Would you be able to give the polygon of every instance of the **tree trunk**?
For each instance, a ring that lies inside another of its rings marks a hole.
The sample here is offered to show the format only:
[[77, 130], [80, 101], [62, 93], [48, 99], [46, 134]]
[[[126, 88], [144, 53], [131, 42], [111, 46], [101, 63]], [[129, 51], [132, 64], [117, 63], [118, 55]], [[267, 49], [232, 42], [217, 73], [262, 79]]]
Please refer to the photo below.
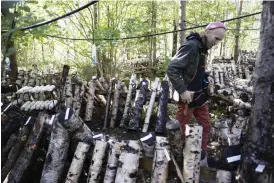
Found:
[[159, 106], [158, 111], [155, 128], [155, 132], [159, 133], [163, 133], [165, 132], [166, 124], [168, 117], [167, 112], [168, 102], [169, 92], [169, 88], [168, 81], [162, 81], [161, 85], [161, 89], [159, 97]]
[[125, 182], [130, 183], [134, 183], [136, 182], [139, 164], [140, 152], [141, 148], [139, 142], [140, 141], [133, 140], [129, 140], [124, 146], [120, 156], [119, 158], [117, 174], [116, 175], [115, 183], [120, 183]]
[[[241, 21], [243, 20], [239, 19], [238, 18], [236, 25], [235, 41], [234, 56], [234, 60], [237, 64], [238, 61], [239, 51], [239, 39], [240, 35]], [[238, 17], [241, 16], [242, 10], [242, 8], [243, 0], [240, 0], [239, 3], [240, 3], [239, 6], [238, 13]]]
[[[180, 29], [182, 30], [186, 28], [186, 21], [185, 23], [186, 15], [186, 1], [180, 1]], [[185, 38], [185, 31], [180, 31], [180, 45], [182, 46], [184, 42]]]
[[107, 150], [108, 143], [103, 141], [97, 141], [95, 142], [95, 146], [94, 148], [92, 160], [90, 165], [89, 170], [88, 182], [91, 183], [95, 183], [99, 182], [99, 177], [102, 167], [103, 161], [105, 154], [106, 148]]
[[44, 133], [44, 119], [48, 116], [44, 113], [39, 113], [39, 114], [34, 125], [31, 133], [28, 139], [25, 147], [22, 153], [21, 153], [14, 166], [9, 173], [4, 182], [6, 183], [23, 182], [24, 178], [28, 169], [29, 168], [34, 156], [34, 154], [37, 150], [37, 147], [39, 147], [39, 143], [41, 143], [41, 140]]
[[186, 182], [193, 182], [197, 183], [199, 182], [200, 170], [201, 148], [202, 140], [202, 133], [203, 129], [201, 126], [195, 125], [186, 125], [185, 136], [185, 147], [183, 151], [184, 156], [184, 160], [183, 177]]
[[66, 182], [64, 183], [78, 183], [79, 178], [80, 178], [84, 162], [86, 158], [87, 152], [89, 151], [90, 145], [82, 142], [79, 142], [75, 153], [71, 164], [67, 175]]
[[[274, 75], [273, 71], [274, 67], [273, 62], [274, 48], [274, 39], [273, 35], [274, 29], [274, 1], [264, 1], [261, 22], [260, 42], [258, 59], [256, 63], [255, 70], [253, 75], [254, 97], [254, 103], [247, 136], [247, 140], [243, 148], [242, 159], [242, 163], [238, 173], [239, 175], [239, 182], [247, 183], [268, 183], [273, 182], [274, 178], [273, 167], [274, 169], [274, 142], [273, 144], [274, 138], [273, 134], [274, 132], [274, 91], [273, 87]], [[265, 165], [264, 171], [254, 171], [258, 165]]]
[[153, 88], [152, 89], [152, 93], [150, 99], [149, 105], [147, 111], [145, 120], [144, 125], [142, 131], [143, 132], [147, 132], [149, 126], [150, 118], [154, 107], [155, 97], [156, 99], [157, 90], [159, 83], [160, 79], [158, 78], [156, 78], [154, 82]]
[[[173, 43], [172, 52], [172, 56], [174, 56], [176, 54], [177, 50], [177, 41], [178, 35], [177, 37], [177, 32], [174, 32], [173, 35]], [[178, 30], [177, 29], [177, 25], [175, 20], [173, 20], [174, 31]]]
[[[157, 26], [156, 28], [157, 22], [157, 1], [153, 0], [152, 3], [152, 24], [151, 29], [152, 27], [152, 33], [156, 33]], [[152, 66], [156, 65], [157, 64], [156, 61], [157, 43], [157, 36], [153, 36], [152, 39]]]
[[167, 182], [168, 174], [168, 163], [170, 159], [169, 159], [166, 157], [167, 155], [165, 151], [167, 151], [168, 154], [170, 150], [170, 148], [169, 143], [167, 138], [165, 137], [156, 136], [156, 142], [154, 155], [153, 162], [152, 172], [151, 183], [165, 183]]
[[131, 77], [129, 84], [129, 87], [126, 100], [125, 106], [122, 118], [120, 123], [120, 127], [126, 127], [126, 122], [128, 115], [128, 113], [129, 111], [132, 98], [132, 94], [136, 87], [136, 74], [132, 74]]

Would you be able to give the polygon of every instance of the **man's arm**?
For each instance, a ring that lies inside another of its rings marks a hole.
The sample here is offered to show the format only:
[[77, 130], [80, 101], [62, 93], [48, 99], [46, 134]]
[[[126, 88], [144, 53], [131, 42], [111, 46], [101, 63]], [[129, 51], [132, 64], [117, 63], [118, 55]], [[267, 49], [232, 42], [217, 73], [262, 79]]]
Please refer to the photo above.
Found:
[[197, 50], [198, 49], [195, 43], [191, 41], [187, 44], [181, 47], [177, 53], [171, 60], [168, 65], [167, 74], [175, 90], [180, 94], [181, 94], [186, 91], [186, 88], [185, 83], [182, 76], [183, 72], [185, 72], [185, 69], [187, 69], [188, 65], [193, 62], [198, 53]]

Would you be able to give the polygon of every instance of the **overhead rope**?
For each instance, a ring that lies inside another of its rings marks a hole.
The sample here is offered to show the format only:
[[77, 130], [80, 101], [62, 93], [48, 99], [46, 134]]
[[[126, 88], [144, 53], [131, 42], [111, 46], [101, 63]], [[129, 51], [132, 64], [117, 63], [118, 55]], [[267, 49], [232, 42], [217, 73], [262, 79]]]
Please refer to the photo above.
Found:
[[[44, 36], [55, 38], [71, 40], [80, 41], [93, 41], [104, 40], [109, 41], [122, 40], [133, 39], [142, 38], [151, 37], [155, 36], [168, 34], [182, 31], [195, 29], [205, 27], [209, 24], [205, 24], [203, 25], [199, 25], [183, 29], [170, 31], [158, 33], [151, 34], [138, 36], [134, 36], [121, 38], [97, 38], [97, 39], [93, 37], [94, 38], [71, 38], [54, 35], [44, 34], [41, 36], [45, 35]], [[261, 14], [261, 12], [257, 12], [255, 13], [254, 13], [237, 17], [220, 21], [221, 22], [228, 22], [248, 17], [253, 16], [260, 14]], [[246, 29], [249, 30], [254, 30], [252, 29]], [[234, 30], [232, 29], [227, 29], [230, 30]]]
[[[98, 2], [98, 0], [94, 0], [81, 7], [76, 9], [61, 16], [55, 18], [51, 20], [42, 22], [36, 24], [21, 28], [15, 29], [18, 30], [23, 31], [39, 27], [45, 25], [46, 25], [61, 19], [76, 13], [88, 7], [93, 4]], [[5, 30], [1, 31], [1, 33], [5, 33], [9, 31], [8, 30]]]

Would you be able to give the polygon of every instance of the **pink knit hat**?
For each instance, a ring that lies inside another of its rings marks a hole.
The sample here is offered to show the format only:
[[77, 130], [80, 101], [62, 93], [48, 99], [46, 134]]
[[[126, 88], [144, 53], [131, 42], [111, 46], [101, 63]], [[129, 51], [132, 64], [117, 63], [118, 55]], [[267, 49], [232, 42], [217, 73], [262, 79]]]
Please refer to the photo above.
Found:
[[221, 22], [211, 22], [213, 23], [209, 23], [206, 27], [205, 30], [210, 30], [218, 28], [224, 28], [226, 31], [226, 26]]

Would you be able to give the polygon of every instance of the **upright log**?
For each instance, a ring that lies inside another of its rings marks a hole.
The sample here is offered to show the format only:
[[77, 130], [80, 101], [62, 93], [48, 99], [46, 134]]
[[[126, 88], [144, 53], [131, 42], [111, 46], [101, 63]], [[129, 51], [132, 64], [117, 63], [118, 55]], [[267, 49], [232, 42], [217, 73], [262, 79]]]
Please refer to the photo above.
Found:
[[199, 182], [200, 170], [201, 148], [202, 140], [202, 134], [203, 130], [202, 126], [196, 125], [186, 125], [185, 136], [185, 147], [183, 151], [184, 157], [183, 177], [186, 182], [193, 182], [197, 183]]
[[157, 92], [157, 90], [159, 83], [160, 79], [158, 78], [156, 78], [153, 85], [152, 92], [149, 104], [146, 115], [144, 125], [142, 131], [143, 132], [147, 132], [149, 125], [150, 119], [153, 109], [156, 96]]
[[110, 149], [108, 155], [108, 159], [107, 166], [104, 179], [104, 183], [114, 183], [118, 166], [118, 160], [121, 153], [122, 142], [117, 141], [114, 141], [110, 142]]
[[96, 141], [95, 144], [95, 148], [94, 148], [92, 160], [90, 165], [89, 170], [88, 183], [95, 183], [99, 182], [99, 177], [102, 167], [103, 161], [105, 154], [106, 148], [107, 150], [108, 143], [104, 141]]
[[117, 115], [119, 103], [119, 98], [122, 86], [120, 79], [119, 81], [118, 79], [116, 86], [114, 98], [113, 100], [112, 111], [110, 123], [110, 127], [113, 128], [115, 127]]
[[65, 93], [64, 91], [65, 97], [66, 108], [67, 107], [72, 107], [73, 98], [72, 89], [71, 77], [69, 75], [66, 79], [65, 88]]
[[65, 183], [78, 183], [78, 181], [80, 177], [82, 170], [84, 162], [86, 158], [87, 152], [89, 151], [90, 145], [86, 143], [80, 142], [79, 142], [75, 153], [71, 164], [67, 175]]
[[140, 146], [139, 141], [134, 140], [130, 140], [126, 142], [125, 143], [122, 152], [119, 158], [117, 174], [116, 176], [115, 183], [120, 183], [125, 182], [130, 183], [134, 183], [136, 182], [139, 164], [139, 160], [141, 147]]
[[49, 146], [45, 161], [41, 179], [40, 178], [40, 183], [57, 183], [62, 180], [61, 179], [65, 162], [66, 161], [69, 147], [70, 140], [69, 139], [69, 134], [65, 128], [58, 122], [56, 122], [53, 128], [51, 135], [50, 143]]
[[171, 152], [174, 154], [175, 158], [176, 161], [180, 164], [182, 164], [182, 160], [183, 144], [183, 140], [182, 135], [180, 122], [177, 120], [170, 120], [166, 125], [166, 126], [168, 137], [170, 144], [171, 148]]
[[108, 89], [107, 100], [106, 108], [105, 112], [104, 125], [103, 129], [106, 129], [108, 124], [109, 114], [110, 109], [111, 105], [112, 91], [113, 86], [115, 79], [116, 78], [112, 78], [110, 82], [110, 85]]
[[146, 133], [142, 133], [140, 141], [141, 141], [142, 149], [145, 157], [152, 158], [154, 154], [155, 144], [155, 138], [156, 138], [154, 133], [148, 132], [144, 132]]
[[161, 88], [159, 100], [159, 107], [157, 117], [155, 128], [155, 132], [160, 133], [164, 133], [165, 131], [166, 123], [168, 119], [167, 110], [168, 104], [169, 88], [168, 81], [162, 81], [161, 86]]
[[129, 87], [126, 100], [125, 106], [122, 118], [120, 123], [120, 127], [126, 127], [126, 122], [128, 115], [128, 113], [129, 111], [132, 98], [132, 93], [134, 89], [135, 91], [136, 83], [136, 74], [132, 74], [131, 77], [129, 85]]
[[106, 92], [107, 90], [108, 92], [109, 87], [108, 84], [103, 76], [102, 75], [99, 79], [99, 81], [104, 88]]
[[128, 129], [133, 130], [138, 130], [141, 117], [141, 114], [143, 109], [143, 105], [146, 103], [147, 99], [148, 82], [146, 80], [142, 80], [139, 86], [140, 91], [138, 97], [135, 98], [137, 98], [131, 112], [132, 116], [132, 118], [129, 123]]
[[88, 100], [87, 102], [85, 116], [85, 121], [90, 121], [92, 120], [92, 116], [94, 105], [94, 101], [95, 89], [94, 85], [92, 81], [90, 81], [89, 84]]
[[165, 183], [167, 182], [168, 174], [168, 163], [170, 160], [168, 154], [170, 150], [170, 148], [168, 140], [166, 137], [156, 136], [156, 142], [154, 155], [153, 162], [152, 172], [151, 183]]
[[39, 145], [41, 141], [43, 133], [44, 121], [47, 115], [44, 113], [39, 113], [30, 135], [29, 136], [25, 147], [22, 153], [21, 153], [14, 166], [9, 173], [4, 182], [6, 183], [23, 182], [25, 173], [26, 173], [33, 159], [33, 156]]

